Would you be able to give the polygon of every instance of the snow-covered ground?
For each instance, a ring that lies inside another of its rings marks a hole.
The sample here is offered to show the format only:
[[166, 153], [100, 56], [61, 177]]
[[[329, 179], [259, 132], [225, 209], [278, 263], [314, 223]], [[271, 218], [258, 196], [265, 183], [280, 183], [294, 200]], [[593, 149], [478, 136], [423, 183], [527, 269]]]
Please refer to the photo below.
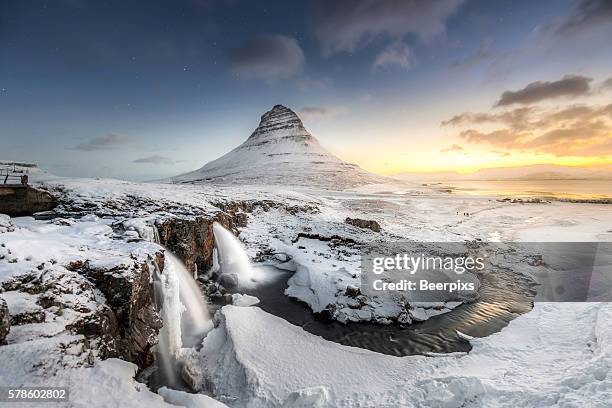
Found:
[[[380, 245], [393, 240], [438, 241], [490, 240], [555, 241], [612, 241], [612, 206], [558, 202], [525, 204], [498, 201], [496, 197], [451, 195], [411, 184], [373, 185], [339, 192], [304, 187], [179, 185], [132, 183], [113, 180], [57, 179], [45, 181], [45, 187], [63, 195], [61, 212], [78, 211], [82, 218], [50, 221], [0, 218], [0, 283], [41, 270], [63, 288], [80, 287], [87, 279], [66, 267], [69, 261], [88, 260], [105, 268], [128, 264], [155, 252], [160, 247], [137, 237], [151, 238], [151, 227], [157, 219], [217, 213], [233, 201], [277, 203], [253, 207], [239, 236], [252, 259], [289, 258], [296, 272], [286, 293], [301, 299], [317, 312], [330, 303], [337, 305], [335, 319], [383, 321], [401, 314], [400, 304], [366, 299], [360, 307], [347, 307], [355, 300], [345, 294], [347, 286], [359, 286], [359, 246]], [[494, 336], [471, 340], [473, 350], [467, 355], [393, 357], [328, 342], [259, 309], [251, 300], [235, 302], [245, 307], [227, 306], [217, 315], [218, 326], [208, 335], [200, 352], [185, 350], [185, 357], [205, 390], [230, 406], [264, 407], [269, 406], [425, 406], [438, 407], [591, 406], [606, 407], [612, 399], [612, 308], [607, 304], [540, 303]], [[101, 294], [91, 290], [59, 291], [66, 314], [40, 304], [40, 295], [1, 286], [10, 311], [38, 321], [12, 327], [6, 345], [0, 347], [0, 377], [10, 385], [70, 385], [72, 406], [85, 406], [87, 400], [97, 406], [161, 406], [167, 403], [183, 406], [216, 406], [211, 398], [164, 389], [155, 394], [133, 379], [136, 365], [115, 359], [101, 361], [94, 348], [85, 346], [83, 336], [70, 333], [64, 327], [105, 304]], [[381, 233], [345, 223], [346, 217], [377, 221]]]
[[609, 407], [612, 399], [612, 305], [606, 303], [584, 304], [562, 304], [538, 303], [533, 311], [512, 321], [506, 329], [487, 338], [470, 340], [474, 349], [468, 354], [454, 354], [442, 357], [413, 356], [400, 358], [330, 343], [255, 307], [245, 308], [226, 305], [218, 316], [219, 325], [205, 340], [201, 352], [190, 356], [189, 362], [203, 369], [217, 396], [232, 406], [336, 407], [341, 406], [430, 407]]

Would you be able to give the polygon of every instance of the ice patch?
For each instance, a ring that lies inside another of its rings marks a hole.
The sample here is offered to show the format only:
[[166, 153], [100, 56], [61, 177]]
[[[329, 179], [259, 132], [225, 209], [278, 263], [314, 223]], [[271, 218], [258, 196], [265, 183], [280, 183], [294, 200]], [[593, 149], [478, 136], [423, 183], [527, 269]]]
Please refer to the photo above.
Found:
[[245, 307], [247, 307], [255, 305], [259, 303], [260, 301], [257, 297], [248, 295], [238, 294], [232, 294], [232, 304], [236, 306]]

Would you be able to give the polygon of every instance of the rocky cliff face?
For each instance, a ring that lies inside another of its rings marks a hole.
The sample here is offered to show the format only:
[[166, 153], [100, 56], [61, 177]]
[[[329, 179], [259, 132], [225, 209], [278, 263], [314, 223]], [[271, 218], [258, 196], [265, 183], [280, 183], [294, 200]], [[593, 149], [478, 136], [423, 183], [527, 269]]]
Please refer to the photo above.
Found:
[[121, 266], [108, 269], [104, 268], [93, 267], [88, 263], [75, 263], [69, 266], [92, 282], [106, 297], [107, 304], [94, 314], [85, 317], [70, 325], [70, 329], [93, 340], [99, 340], [103, 358], [118, 357], [137, 364], [141, 368], [149, 366], [153, 361], [152, 348], [157, 342], [157, 334], [162, 326], [162, 322], [156, 310], [153, 289], [151, 282], [151, 268], [158, 268], [163, 271], [164, 261], [164, 256], [162, 252], [156, 252], [149, 262], [143, 262], [126, 267]]
[[181, 183], [198, 183], [281, 184], [315, 186], [336, 189], [341, 189], [369, 183], [381, 182], [384, 178], [367, 172], [356, 165], [343, 161], [322, 147], [316, 138], [307, 131], [299, 117], [290, 109], [281, 105], [277, 105], [262, 115], [259, 125], [245, 142], [227, 154], [207, 164], [198, 170], [172, 178], [170, 182]]
[[49, 193], [26, 185], [0, 185], [0, 213], [6, 214], [12, 216], [22, 216], [31, 215], [36, 212], [47, 211], [53, 209], [58, 203], [57, 199]]
[[191, 272], [199, 271], [204, 272], [212, 266], [212, 260], [214, 244], [214, 238], [212, 230], [212, 225], [216, 221], [228, 229], [235, 231], [235, 224], [230, 216], [225, 213], [220, 213], [214, 216], [201, 216], [182, 218], [169, 218], [162, 221], [157, 226], [159, 234], [160, 243], [169, 249], [183, 261], [187, 269]]

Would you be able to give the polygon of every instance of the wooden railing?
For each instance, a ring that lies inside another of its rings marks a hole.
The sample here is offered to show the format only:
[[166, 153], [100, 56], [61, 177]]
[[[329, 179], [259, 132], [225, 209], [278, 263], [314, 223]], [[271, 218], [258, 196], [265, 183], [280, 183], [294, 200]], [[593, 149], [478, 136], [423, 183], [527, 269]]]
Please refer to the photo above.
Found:
[[28, 169], [18, 168], [16, 166], [0, 168], [0, 179], [5, 185], [10, 184], [17, 184], [28, 185], [28, 177], [29, 171]]

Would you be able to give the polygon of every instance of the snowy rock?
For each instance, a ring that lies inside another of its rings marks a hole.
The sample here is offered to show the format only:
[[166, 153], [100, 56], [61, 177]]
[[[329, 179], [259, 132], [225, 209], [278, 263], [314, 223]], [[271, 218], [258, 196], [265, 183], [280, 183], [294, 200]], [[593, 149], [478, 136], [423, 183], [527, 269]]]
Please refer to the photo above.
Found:
[[408, 313], [401, 313], [398, 317], [397, 319], [398, 323], [403, 324], [408, 324], [412, 323], [412, 319]]
[[5, 214], [0, 214], [0, 233], [2, 233], [14, 231], [14, 226], [11, 220], [10, 216], [9, 216]]
[[35, 323], [40, 323], [45, 321], [45, 313], [42, 307], [36, 303], [39, 296], [27, 293], [14, 291], [6, 291], [2, 293], [2, 297], [6, 300], [9, 308], [11, 317], [10, 318], [12, 326]]
[[408, 313], [411, 319], [418, 322], [427, 320], [428, 319], [428, 315], [425, 309], [417, 307], [417, 308], [412, 309], [408, 310]]
[[277, 260], [281, 262], [286, 262], [290, 260], [289, 256], [287, 254], [283, 253], [277, 253], [274, 255]]
[[357, 218], [353, 218], [347, 217], [345, 220], [346, 223], [363, 229], [369, 229], [375, 232], [380, 232], [381, 228], [378, 222], [373, 220], [366, 220]]
[[361, 294], [360, 288], [356, 286], [352, 285], [348, 285], [346, 288], [345, 293], [346, 296], [353, 298], [355, 298]]
[[239, 283], [239, 279], [237, 274], [233, 273], [223, 273], [219, 278], [219, 282], [223, 287], [228, 288], [233, 288], [237, 287]]
[[141, 218], [132, 218], [134, 219], [129, 219], [122, 222], [122, 227], [126, 230], [126, 234], [136, 232], [136, 236], [146, 241], [160, 243], [159, 235], [156, 227], [153, 223]]
[[257, 297], [248, 295], [238, 294], [232, 294], [232, 304], [236, 306], [245, 307], [254, 306], [252, 305], [257, 305], [260, 301]]

